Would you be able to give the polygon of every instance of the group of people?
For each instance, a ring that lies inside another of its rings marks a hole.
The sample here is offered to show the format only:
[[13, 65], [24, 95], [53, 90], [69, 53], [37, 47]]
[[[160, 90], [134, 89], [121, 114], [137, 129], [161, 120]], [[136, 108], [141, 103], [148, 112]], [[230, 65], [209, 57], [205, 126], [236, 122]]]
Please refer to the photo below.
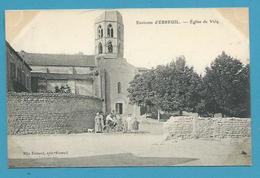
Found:
[[118, 132], [137, 132], [139, 129], [139, 120], [138, 122], [137, 118], [132, 118], [132, 115], [130, 114], [129, 113], [127, 117], [120, 117], [122, 116], [118, 114], [113, 111], [114, 112], [107, 114], [109, 115], [104, 116], [102, 112], [98, 112], [95, 117], [95, 133], [109, 132], [113, 131]]

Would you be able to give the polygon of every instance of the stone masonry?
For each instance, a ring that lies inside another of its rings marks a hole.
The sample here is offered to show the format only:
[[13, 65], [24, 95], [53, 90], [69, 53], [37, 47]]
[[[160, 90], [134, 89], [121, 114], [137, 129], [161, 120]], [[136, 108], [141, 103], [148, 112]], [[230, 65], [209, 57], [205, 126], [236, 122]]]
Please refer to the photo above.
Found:
[[188, 117], [182, 116], [184, 117], [172, 117], [165, 123], [165, 127], [168, 133], [168, 139], [185, 139], [200, 138], [204, 139], [215, 138], [233, 138], [250, 137], [251, 133], [251, 118], [212, 118], [192, 117]]
[[101, 111], [102, 101], [98, 98], [90, 96], [82, 96], [70, 94], [44, 93], [8, 93], [8, 134], [13, 135], [40, 134], [53, 134], [76, 133], [81, 133], [86, 131], [90, 128], [94, 128], [94, 119], [96, 112]]

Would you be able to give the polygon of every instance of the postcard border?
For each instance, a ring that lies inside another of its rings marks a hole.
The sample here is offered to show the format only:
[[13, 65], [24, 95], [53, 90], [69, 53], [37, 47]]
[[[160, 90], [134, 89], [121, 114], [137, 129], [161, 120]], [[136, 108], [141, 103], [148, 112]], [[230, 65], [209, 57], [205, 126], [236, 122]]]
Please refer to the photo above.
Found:
[[[260, 139], [260, 121], [258, 118], [260, 115], [259, 107], [260, 109], [260, 85], [257, 84], [260, 82], [260, 62], [257, 58], [260, 54], [260, 41], [258, 37], [260, 36], [260, 10], [260, 1], [254, 0], [210, 0], [212, 1], [200, 0], [174, 1], [128, 0], [120, 1], [112, 0], [104, 2], [100, 0], [93, 1], [79, 0], [62, 0], [58, 1], [46, 0], [38, 0], [37, 3], [33, 0], [28, 0], [24, 1], [18, 0], [2, 0], [0, 3], [0, 54], [1, 61], [0, 70], [0, 102], [1, 113], [0, 134], [0, 175], [6, 178], [12, 177], [13, 178], [35, 177], [39, 178], [44, 177], [60, 177], [64, 178], [75, 177], [85, 177], [98, 178], [102, 177], [111, 178], [137, 178], [141, 177], [160, 178], [192, 178], [202, 178], [206, 177], [211, 178], [237, 178], [260, 177], [260, 171], [256, 168], [260, 167], [260, 142], [256, 142]], [[252, 166], [220, 167], [154, 167], [104, 168], [40, 168], [8, 169], [7, 150], [7, 135], [6, 102], [6, 82], [5, 41], [4, 18], [4, 11], [14, 9], [78, 9], [109, 8], [199, 8], [208, 7], [249, 7], [250, 19], [250, 37], [251, 89], [252, 117], [253, 126], [252, 131], [253, 145]]]

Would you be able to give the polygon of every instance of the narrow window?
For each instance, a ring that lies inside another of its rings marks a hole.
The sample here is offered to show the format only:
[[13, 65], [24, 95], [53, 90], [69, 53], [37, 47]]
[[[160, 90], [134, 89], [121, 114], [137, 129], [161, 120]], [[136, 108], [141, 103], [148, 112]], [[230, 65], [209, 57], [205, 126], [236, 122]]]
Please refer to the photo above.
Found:
[[107, 44], [108, 53], [113, 53], [113, 46], [111, 41], [110, 40]]
[[30, 85], [29, 74], [27, 74], [26, 81], [27, 86], [26, 84], [27, 89], [31, 88], [30, 87]]
[[118, 93], [121, 93], [121, 82], [118, 82], [117, 85], [117, 89]]
[[111, 28], [111, 37], [113, 37], [113, 28]]
[[123, 114], [123, 103], [116, 103], [115, 107], [116, 109], [116, 113], [121, 114]]
[[109, 37], [113, 37], [113, 28], [111, 24], [110, 23], [107, 27], [107, 36]]
[[98, 38], [102, 38], [103, 36], [103, 30], [101, 26], [102, 25], [99, 25], [97, 30], [98, 32]]
[[99, 43], [98, 46], [98, 54], [102, 54], [103, 53], [102, 44], [103, 43]]

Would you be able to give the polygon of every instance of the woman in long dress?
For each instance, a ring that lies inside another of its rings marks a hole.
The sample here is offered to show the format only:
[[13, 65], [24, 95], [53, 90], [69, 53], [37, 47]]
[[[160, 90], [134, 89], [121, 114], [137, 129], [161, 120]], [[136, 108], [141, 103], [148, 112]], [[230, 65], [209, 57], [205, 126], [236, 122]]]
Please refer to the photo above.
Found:
[[95, 132], [97, 133], [101, 133], [102, 132], [103, 124], [102, 125], [103, 120], [99, 113], [97, 113], [95, 117]]
[[123, 125], [123, 121], [120, 115], [118, 114], [115, 115], [115, 116], [117, 124], [116, 127], [116, 131], [120, 132], [124, 130]]
[[127, 126], [126, 124], [127, 128], [127, 132], [131, 132], [132, 128], [131, 129], [132, 125], [132, 118], [130, 113], [126, 119]]
[[138, 122], [137, 118], [134, 118], [133, 122], [132, 123], [132, 128], [134, 132], [137, 132], [139, 129], [139, 120]]

